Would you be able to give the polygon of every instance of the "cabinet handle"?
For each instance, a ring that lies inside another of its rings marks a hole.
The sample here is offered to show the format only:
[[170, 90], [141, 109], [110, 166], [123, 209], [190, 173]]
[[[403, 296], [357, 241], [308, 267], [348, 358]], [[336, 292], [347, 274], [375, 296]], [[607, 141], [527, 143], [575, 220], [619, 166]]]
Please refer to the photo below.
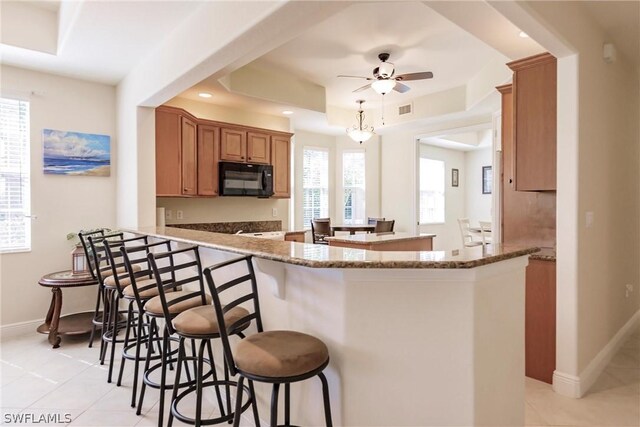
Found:
[[248, 160], [251, 160], [253, 158], [249, 157], [248, 156]]

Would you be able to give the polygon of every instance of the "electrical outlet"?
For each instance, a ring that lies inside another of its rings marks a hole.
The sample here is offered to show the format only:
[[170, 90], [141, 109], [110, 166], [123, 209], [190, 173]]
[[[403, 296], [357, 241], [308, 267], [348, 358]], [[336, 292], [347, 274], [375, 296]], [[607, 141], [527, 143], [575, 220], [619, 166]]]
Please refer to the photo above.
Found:
[[634, 288], [633, 284], [626, 284], [625, 291], [625, 297], [628, 298], [631, 292], [632, 293], [634, 289]]
[[585, 222], [586, 228], [590, 228], [593, 226], [594, 220], [594, 212], [590, 211], [587, 211], [585, 217]]
[[277, 217], [278, 213], [277, 208], [272, 208], [272, 215], [273, 217]]
[[176, 214], [176, 218], [179, 220], [180, 220], [184, 219], [184, 215], [182, 210], [177, 210]]
[[165, 210], [165, 219], [167, 220], [171, 220], [172, 218], [172, 210]]

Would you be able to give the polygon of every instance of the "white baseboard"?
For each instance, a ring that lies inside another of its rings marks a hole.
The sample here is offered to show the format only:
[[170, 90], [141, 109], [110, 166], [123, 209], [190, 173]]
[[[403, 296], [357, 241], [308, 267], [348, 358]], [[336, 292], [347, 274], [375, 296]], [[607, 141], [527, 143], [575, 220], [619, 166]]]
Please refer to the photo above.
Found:
[[5, 339], [20, 337], [30, 334], [36, 334], [36, 328], [45, 321], [42, 319], [37, 319], [28, 321], [14, 323], [0, 326], [0, 339], [4, 340]]
[[613, 337], [580, 374], [576, 376], [557, 371], [553, 373], [553, 388], [556, 393], [569, 397], [578, 398], [584, 396], [593, 385], [623, 344], [633, 332], [636, 325], [640, 324], [640, 310], [638, 310]]

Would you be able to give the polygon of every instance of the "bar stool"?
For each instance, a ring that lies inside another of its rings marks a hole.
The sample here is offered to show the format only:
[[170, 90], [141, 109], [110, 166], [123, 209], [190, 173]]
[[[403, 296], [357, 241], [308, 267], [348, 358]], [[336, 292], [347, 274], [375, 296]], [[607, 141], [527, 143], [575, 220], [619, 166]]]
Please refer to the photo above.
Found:
[[[232, 375], [239, 374], [233, 427], [238, 427], [243, 410], [242, 399], [244, 379], [248, 380], [250, 392], [250, 402], [253, 407], [256, 425], [260, 425], [257, 410], [253, 381], [269, 383], [273, 384], [271, 404], [270, 426], [277, 426], [278, 397], [280, 385], [284, 383], [284, 421], [286, 426], [290, 426], [290, 384], [318, 375], [322, 384], [325, 418], [326, 426], [332, 426], [328, 384], [323, 371], [329, 362], [328, 348], [321, 340], [303, 333], [292, 331], [263, 331], [255, 274], [250, 255], [225, 262], [206, 268], [204, 272], [213, 299], [218, 325], [225, 325], [219, 329], [226, 360]], [[231, 348], [228, 332], [255, 320], [258, 333], [248, 336], [237, 344], [234, 352]], [[240, 267], [246, 265], [247, 274], [222, 283], [215, 283], [213, 273], [220, 269], [232, 267]], [[251, 302], [253, 307], [252, 313], [228, 323], [229, 314], [241, 304]], [[221, 302], [220, 294], [247, 282], [250, 284], [248, 292], [237, 288], [233, 294], [237, 298], [223, 306]]]
[[[98, 279], [95, 272], [95, 263], [93, 262], [93, 258], [87, 238], [90, 236], [95, 237], [100, 237], [105, 235], [104, 229], [88, 232], [79, 232], [78, 236], [84, 251], [92, 278], [97, 281]], [[102, 315], [100, 310], [102, 299], [102, 291], [101, 286], [99, 283], [97, 292], [96, 303], [92, 320], [92, 325], [88, 347], [92, 347], [97, 326], [102, 324]]]
[[125, 239], [123, 233], [96, 239], [92, 237], [88, 238], [97, 266], [101, 265], [102, 259], [110, 269], [105, 270], [96, 269], [96, 274], [104, 290], [103, 302], [107, 316], [103, 315], [102, 339], [100, 360], [103, 365], [110, 344], [111, 346], [107, 382], [111, 384], [115, 355], [115, 348], [117, 343], [124, 343], [124, 339], [117, 339], [119, 331], [123, 328], [127, 330], [134, 326], [136, 321], [132, 308], [133, 301], [129, 301], [127, 310], [119, 310], [119, 304], [123, 296], [122, 287], [128, 285], [127, 272], [121, 256], [115, 256], [110, 250], [110, 245], [119, 246], [130, 244], [136, 245], [147, 244], [148, 236], [137, 236]]
[[[183, 249], [174, 250], [158, 254], [149, 253], [148, 258], [149, 264], [154, 274], [158, 291], [158, 295], [148, 300], [144, 305], [145, 314], [150, 318], [150, 333], [159, 334], [157, 322], [160, 318], [165, 320], [162, 335], [161, 355], [159, 363], [150, 366], [152, 350], [149, 345], [146, 359], [140, 396], [136, 413], [140, 415], [147, 385], [160, 390], [158, 426], [162, 426], [164, 411], [165, 391], [174, 388], [173, 384], [166, 384], [166, 373], [167, 367], [178, 361], [172, 357], [177, 351], [172, 352], [170, 346], [171, 336], [173, 329], [171, 320], [181, 313], [192, 308], [211, 304], [211, 297], [205, 293], [198, 247], [194, 246]], [[190, 376], [187, 369], [187, 381], [183, 383], [177, 382], [179, 387], [192, 387], [196, 382]], [[149, 376], [157, 369], [161, 369], [160, 383], [154, 383]], [[206, 379], [214, 375], [214, 381], [218, 381], [214, 368], [205, 375], [201, 377]], [[194, 283], [198, 285], [195, 291], [178, 289]], [[213, 368], [213, 354], [209, 345], [209, 360]], [[182, 361], [195, 360], [195, 358], [186, 358]], [[191, 273], [195, 267], [197, 274]]]
[[[128, 359], [134, 362], [134, 369], [131, 406], [135, 408], [139, 369], [139, 363], [144, 360], [140, 353], [142, 346], [159, 344], [160, 338], [149, 333], [149, 322], [146, 318], [143, 306], [146, 301], [158, 294], [155, 280], [147, 263], [147, 255], [153, 249], [159, 248], [170, 251], [170, 242], [166, 240], [149, 244], [147, 236], [142, 238], [113, 241], [105, 240], [105, 249], [110, 265], [116, 269], [121, 265], [125, 267], [126, 273], [113, 275], [104, 282], [114, 282], [120, 299], [127, 302], [127, 321], [121, 356], [121, 362], [116, 386], [121, 386], [125, 364]], [[114, 346], [112, 346], [112, 361], [114, 358]], [[135, 247], [130, 245], [135, 243], [141, 243]], [[159, 359], [160, 351], [154, 359]], [[135, 350], [135, 354], [130, 353]]]
[[[172, 295], [166, 293], [162, 284], [158, 283], [159, 298], [165, 318], [168, 333], [179, 336], [179, 341], [177, 365], [171, 401], [171, 409], [168, 421], [168, 426], [172, 425], [174, 417], [183, 422], [198, 426], [216, 424], [232, 421], [234, 415], [231, 408], [230, 391], [231, 386], [237, 386], [237, 382], [229, 381], [228, 367], [224, 364], [224, 380], [218, 380], [211, 343], [211, 339], [216, 339], [220, 337], [216, 314], [213, 305], [209, 304], [188, 309], [176, 315], [172, 311], [171, 306], [173, 301], [169, 299]], [[215, 387], [216, 396], [220, 411], [220, 416], [208, 419], [202, 419], [202, 409], [203, 387]], [[192, 392], [196, 392], [196, 410], [195, 417], [191, 418], [179, 412], [178, 407], [181, 400]], [[180, 382], [183, 364], [190, 360], [195, 364], [194, 380], [187, 383], [185, 390], [180, 390], [181, 386]], [[225, 319], [229, 324], [250, 314], [248, 311], [241, 307], [236, 307], [225, 314]], [[165, 254], [155, 255], [151, 254], [147, 256], [155, 278], [162, 277], [156, 261], [169, 255]], [[199, 283], [204, 291], [204, 284], [200, 259], [196, 257], [197, 272], [191, 276], [191, 280]], [[246, 323], [239, 325], [228, 333], [244, 338], [242, 331], [250, 325]], [[187, 358], [185, 341], [191, 339], [193, 356]], [[227, 406], [226, 414], [219, 386], [224, 386]], [[206, 362], [211, 367], [205, 376], [203, 367]], [[199, 340], [198, 355], [195, 356], [196, 340]], [[251, 402], [247, 400], [243, 408], [247, 409]], [[206, 348], [208, 355], [208, 359], [203, 356]], [[210, 381], [203, 381], [210, 376], [214, 379]], [[165, 272], [175, 269], [168, 268]]]

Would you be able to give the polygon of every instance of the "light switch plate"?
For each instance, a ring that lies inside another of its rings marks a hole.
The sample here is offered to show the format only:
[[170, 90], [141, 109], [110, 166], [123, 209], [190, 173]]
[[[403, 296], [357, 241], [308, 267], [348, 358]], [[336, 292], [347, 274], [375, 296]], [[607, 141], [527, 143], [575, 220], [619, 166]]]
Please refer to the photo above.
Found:
[[176, 218], [179, 220], [182, 220], [184, 218], [183, 211], [181, 210], [177, 210], [176, 214]]
[[172, 218], [172, 210], [165, 210], [165, 219], [167, 220], [171, 220]]
[[278, 213], [277, 208], [272, 208], [272, 215], [273, 217], [277, 217]]
[[587, 211], [585, 215], [585, 222], [586, 228], [590, 228], [593, 226], [594, 220], [594, 212], [592, 211]]

